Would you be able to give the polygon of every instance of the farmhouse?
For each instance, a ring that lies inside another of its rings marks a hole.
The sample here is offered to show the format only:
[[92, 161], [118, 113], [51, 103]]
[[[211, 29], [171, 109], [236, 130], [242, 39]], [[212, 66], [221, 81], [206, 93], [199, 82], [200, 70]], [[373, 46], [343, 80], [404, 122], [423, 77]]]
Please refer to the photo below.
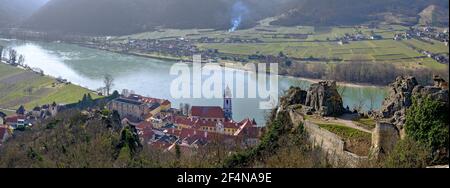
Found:
[[27, 123], [26, 122], [26, 117], [23, 115], [12, 115], [14, 116], [10, 116], [6, 117], [5, 122], [6, 125], [12, 127], [10, 128], [16, 129], [20, 127], [24, 127]]

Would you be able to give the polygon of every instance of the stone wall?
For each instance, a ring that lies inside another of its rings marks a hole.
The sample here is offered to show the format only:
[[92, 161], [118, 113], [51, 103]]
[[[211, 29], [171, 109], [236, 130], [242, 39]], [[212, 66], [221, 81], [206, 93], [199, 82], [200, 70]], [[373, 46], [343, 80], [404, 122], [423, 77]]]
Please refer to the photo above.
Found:
[[310, 141], [312, 142], [314, 146], [320, 147], [322, 150], [328, 154], [328, 159], [330, 163], [337, 167], [349, 167], [354, 168], [359, 167], [362, 162], [368, 160], [368, 156], [359, 156], [353, 153], [349, 152], [345, 150], [345, 142], [339, 137], [335, 134], [321, 128], [317, 125], [307, 121], [305, 121], [304, 125], [307, 132], [309, 136]]
[[313, 146], [318, 147], [327, 154], [327, 160], [333, 165], [337, 167], [359, 167], [361, 163], [368, 160], [368, 156], [359, 156], [355, 154], [349, 152], [345, 150], [345, 142], [340, 137], [333, 133], [321, 128], [317, 125], [306, 120], [303, 120], [302, 116], [293, 110], [290, 110], [290, 113], [289, 113], [294, 125], [298, 125], [302, 121], [305, 129], [308, 134], [309, 139]]
[[383, 122], [378, 122], [375, 127], [372, 134], [372, 151], [375, 157], [376, 156], [377, 156], [385, 154], [388, 152], [393, 150], [397, 142], [400, 138], [400, 133], [396, 126], [392, 124]]

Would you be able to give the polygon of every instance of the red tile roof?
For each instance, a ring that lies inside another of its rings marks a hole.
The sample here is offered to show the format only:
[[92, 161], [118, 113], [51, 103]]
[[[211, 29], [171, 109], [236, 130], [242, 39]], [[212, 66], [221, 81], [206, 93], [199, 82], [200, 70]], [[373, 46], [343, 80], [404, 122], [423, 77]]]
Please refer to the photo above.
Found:
[[181, 131], [177, 129], [173, 128], [171, 129], [167, 129], [167, 133], [172, 135], [180, 137], [179, 136], [181, 135]]
[[19, 120], [17, 119], [25, 119], [25, 116], [21, 115], [13, 115], [15, 116], [10, 116], [5, 118], [5, 122], [10, 123], [15, 123]]
[[182, 116], [176, 116], [173, 118], [173, 122], [176, 124], [179, 124], [191, 126], [195, 126], [194, 125], [196, 121], [194, 119]]
[[242, 121], [241, 120], [240, 125], [241, 125], [239, 129], [234, 135], [235, 136], [243, 136], [247, 138], [258, 138], [260, 137], [261, 129], [263, 128], [257, 127], [256, 122], [249, 119], [246, 119]]
[[220, 107], [215, 107], [197, 106], [193, 106], [191, 109], [191, 116], [195, 117], [206, 118], [225, 118], [223, 109]]
[[170, 102], [171, 101], [165, 100], [160, 104], [163, 106], [169, 105], [172, 103]]
[[151, 146], [156, 149], [162, 149], [164, 150], [170, 147], [172, 145], [166, 142], [158, 141], [157, 141], [153, 143], [152, 142]]
[[197, 120], [194, 126], [195, 127], [199, 128], [200, 127], [212, 127], [212, 128], [216, 127], [217, 123], [218, 122], [210, 121]]
[[152, 123], [150, 122], [144, 121], [140, 123], [135, 127], [140, 130], [152, 129], [153, 127]]
[[224, 122], [224, 124], [223, 122], [224, 128], [234, 129], [238, 129], [240, 126], [240, 124], [236, 122], [226, 121], [228, 122]]
[[170, 104], [170, 101], [162, 99], [153, 98], [149, 97], [144, 97], [140, 95], [134, 94], [132, 94], [127, 97], [126, 98], [130, 100], [138, 101], [144, 103], [156, 103], [161, 104], [166, 103], [163, 105]]
[[200, 136], [207, 137], [207, 133], [204, 131], [199, 130], [195, 129], [182, 129], [179, 137], [183, 139], [186, 138], [193, 136]]
[[153, 138], [154, 132], [152, 129], [144, 129], [143, 132], [142, 136], [144, 139], [145, 140], [149, 140]]

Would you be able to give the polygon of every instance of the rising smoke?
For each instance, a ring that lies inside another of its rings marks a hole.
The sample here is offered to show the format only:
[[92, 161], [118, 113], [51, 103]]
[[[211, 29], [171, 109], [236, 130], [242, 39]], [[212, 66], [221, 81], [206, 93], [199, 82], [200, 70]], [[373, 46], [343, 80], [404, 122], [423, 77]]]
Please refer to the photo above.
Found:
[[231, 14], [232, 18], [231, 19], [231, 27], [229, 30], [229, 32], [233, 32], [237, 30], [241, 24], [243, 18], [248, 12], [249, 11], [246, 5], [241, 1], [236, 1], [233, 5]]

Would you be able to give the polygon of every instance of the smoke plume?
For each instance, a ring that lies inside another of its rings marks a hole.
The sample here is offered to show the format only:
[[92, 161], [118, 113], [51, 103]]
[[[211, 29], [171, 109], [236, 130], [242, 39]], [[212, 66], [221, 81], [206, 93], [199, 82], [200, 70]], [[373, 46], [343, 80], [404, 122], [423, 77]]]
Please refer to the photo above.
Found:
[[248, 9], [246, 5], [241, 1], [236, 1], [233, 5], [232, 10], [231, 17], [232, 15], [231, 23], [231, 27], [229, 30], [229, 32], [233, 32], [237, 30], [241, 24], [242, 22], [243, 17], [248, 13]]

